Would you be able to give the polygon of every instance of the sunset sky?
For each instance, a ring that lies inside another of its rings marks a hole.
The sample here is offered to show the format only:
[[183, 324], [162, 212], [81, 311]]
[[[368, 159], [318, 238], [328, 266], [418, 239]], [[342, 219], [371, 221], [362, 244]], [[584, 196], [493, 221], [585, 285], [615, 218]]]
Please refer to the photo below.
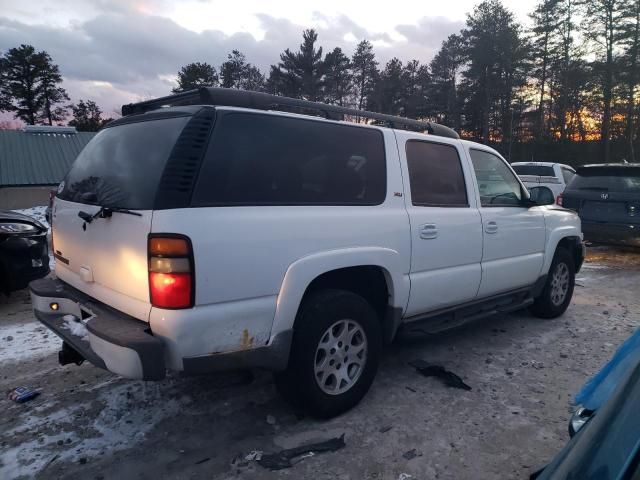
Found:
[[[285, 48], [298, 49], [304, 28], [315, 28], [319, 34], [319, 44], [327, 50], [339, 46], [350, 56], [358, 41], [366, 38], [373, 43], [378, 60], [383, 63], [395, 56], [404, 61], [414, 58], [427, 63], [448, 35], [462, 29], [467, 14], [477, 2], [473, 0], [370, 2], [346, 0], [325, 0], [321, 2], [243, 0], [239, 1], [199, 0], [172, 1], [80, 0], [0, 0], [0, 51], [25, 43], [48, 52], [59, 66], [64, 77], [64, 85], [74, 102], [80, 98], [95, 100], [109, 116], [124, 103], [168, 94], [175, 83], [175, 76], [180, 66], [195, 61], [209, 62], [217, 68], [232, 49], [239, 49], [265, 73]], [[521, 23], [529, 23], [528, 14], [534, 7], [535, 0], [504, 2]]]

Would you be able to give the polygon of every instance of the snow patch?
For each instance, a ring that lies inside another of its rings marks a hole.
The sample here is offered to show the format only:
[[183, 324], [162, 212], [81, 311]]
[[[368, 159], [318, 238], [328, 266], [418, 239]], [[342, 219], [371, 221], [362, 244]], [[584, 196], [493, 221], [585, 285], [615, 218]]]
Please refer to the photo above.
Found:
[[35, 219], [41, 223], [49, 229], [50, 227], [45, 215], [47, 206], [36, 206], [31, 208], [25, 209], [16, 209], [12, 211], [14, 211], [31, 217]]
[[62, 328], [69, 330], [72, 335], [79, 337], [83, 340], [88, 340], [88, 331], [84, 323], [80, 321], [73, 315], [66, 315], [63, 317], [64, 323]]
[[11, 363], [22, 361], [31, 358], [43, 357], [54, 353], [60, 349], [61, 341], [57, 335], [56, 335], [40, 323], [35, 321], [24, 324], [17, 324], [0, 326], [0, 364]]
[[[100, 394], [97, 401], [104, 405], [89, 425], [84, 428], [81, 435], [69, 431], [68, 426], [77, 418], [85, 418], [92, 413], [92, 403], [73, 404], [46, 414], [32, 410], [23, 424], [7, 433], [13, 435], [27, 431], [37, 439], [4, 450], [0, 464], [0, 478], [14, 478], [20, 476], [35, 477], [54, 457], [56, 462], [63, 461], [76, 461], [81, 457], [90, 457], [130, 448], [144, 440], [148, 432], [161, 421], [182, 411], [189, 402], [188, 398], [178, 400], [174, 399], [167, 400], [167, 385], [159, 384], [148, 385], [143, 382], [126, 382], [120, 385], [112, 385], [113, 380], [102, 383], [107, 389]], [[62, 439], [63, 445], [57, 444]]]

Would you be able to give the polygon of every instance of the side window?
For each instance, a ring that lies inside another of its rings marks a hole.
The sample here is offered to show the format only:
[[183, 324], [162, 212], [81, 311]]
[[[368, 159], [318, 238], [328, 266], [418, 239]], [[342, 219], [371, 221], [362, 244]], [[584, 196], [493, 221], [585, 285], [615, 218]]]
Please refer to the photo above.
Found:
[[386, 162], [382, 133], [375, 129], [274, 115], [231, 112], [220, 112], [198, 179], [192, 202], [196, 206], [253, 205], [375, 205], [383, 202], [386, 195]]
[[457, 149], [453, 146], [416, 140], [409, 140], [406, 144], [406, 151], [410, 181], [411, 196], [413, 205], [420, 206], [437, 206], [468, 207], [468, 202], [463, 171]]
[[522, 198], [522, 193], [521, 186], [514, 174], [507, 166], [505, 162], [495, 155], [481, 150], [471, 149], [470, 153], [476, 176], [480, 193], [481, 203], [482, 207], [503, 206], [519, 206]]
[[566, 169], [567, 168], [562, 168], [562, 173], [564, 180], [565, 184], [568, 185], [571, 181], [575, 175], [575, 173], [570, 170]]

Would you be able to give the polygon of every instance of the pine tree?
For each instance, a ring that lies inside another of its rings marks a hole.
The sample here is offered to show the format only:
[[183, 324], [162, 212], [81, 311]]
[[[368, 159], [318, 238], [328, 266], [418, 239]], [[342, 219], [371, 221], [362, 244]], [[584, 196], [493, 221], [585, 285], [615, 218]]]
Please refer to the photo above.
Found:
[[220, 66], [220, 74], [222, 79], [221, 86], [225, 88], [232, 88], [259, 91], [263, 89], [264, 83], [264, 77], [258, 68], [247, 62], [244, 54], [237, 50], [233, 50], [231, 54], [228, 55], [228, 59]]
[[56, 121], [63, 119], [66, 114], [66, 109], [59, 104], [68, 99], [66, 91], [59, 85], [62, 81], [58, 66], [54, 64], [49, 54], [44, 51], [37, 52], [33, 46], [24, 44], [19, 47], [8, 50], [0, 61], [0, 110], [13, 112], [15, 117], [29, 124], [35, 124], [43, 121], [51, 125]]
[[550, 74], [550, 66], [553, 60], [559, 55], [558, 29], [561, 23], [559, 18], [560, 12], [558, 5], [561, 0], [540, 0], [531, 16], [534, 24], [532, 30], [532, 55], [538, 62], [534, 67], [532, 75], [538, 82], [539, 97], [535, 130], [536, 137], [539, 141], [545, 133], [545, 124], [546, 96]]
[[77, 104], [71, 105], [73, 119], [67, 124], [70, 126], [74, 126], [78, 131], [95, 132], [99, 130], [107, 122], [102, 119], [102, 112], [99, 106], [94, 101], [90, 100], [85, 101], [81, 99]]
[[431, 81], [428, 65], [422, 65], [415, 59], [408, 62], [404, 67], [402, 74], [403, 89], [402, 94], [402, 113], [409, 118], [424, 118], [427, 114], [427, 92]]
[[67, 115], [67, 105], [60, 105], [64, 102], [69, 101], [69, 97], [65, 89], [58, 85], [63, 81], [58, 66], [53, 64], [50, 56], [42, 51], [44, 63], [40, 76], [39, 92], [42, 97], [43, 108], [39, 115], [39, 119], [50, 125], [65, 119]]
[[303, 41], [298, 52], [293, 52], [287, 49], [279, 56], [281, 60], [277, 68], [281, 71], [281, 80], [279, 88], [284, 95], [296, 98], [301, 98], [306, 100], [315, 101], [320, 100], [322, 95], [323, 75], [322, 46], [316, 49], [315, 44], [317, 40], [317, 33], [312, 29], [303, 31]]
[[504, 142], [510, 141], [512, 126], [512, 117], [514, 94], [525, 82], [526, 60], [529, 54], [520, 26], [514, 21], [513, 14], [505, 8], [499, 0], [487, 0], [477, 6], [467, 19], [467, 26], [462, 33], [465, 43], [465, 50], [468, 66], [464, 72], [466, 99], [466, 114], [469, 128], [485, 142], [495, 138]]
[[636, 136], [636, 107], [635, 100], [638, 84], [640, 81], [639, 75], [640, 59], [640, 0], [629, 0], [624, 6], [623, 15], [624, 21], [621, 42], [624, 48], [622, 59], [622, 66], [624, 81], [626, 88], [625, 135], [628, 145], [627, 153], [629, 162], [635, 162], [635, 157], [634, 140]]
[[324, 88], [324, 97], [326, 102], [342, 106], [346, 105], [353, 92], [353, 76], [351, 72], [351, 63], [349, 58], [342, 52], [341, 48], [337, 47], [333, 51], [328, 53], [324, 60], [324, 71], [325, 75]]
[[403, 99], [403, 64], [398, 58], [394, 57], [386, 64], [384, 69], [380, 72], [374, 88], [367, 102], [376, 111], [387, 114], [396, 115], [402, 115]]
[[357, 108], [360, 109], [367, 108], [366, 102], [373, 92], [376, 80], [378, 63], [375, 59], [375, 55], [371, 43], [366, 40], [362, 40], [357, 46], [356, 50], [351, 60], [353, 77]]
[[430, 63], [431, 81], [428, 91], [428, 114], [434, 117], [437, 121], [458, 130], [461, 124], [458, 80], [461, 69], [465, 62], [463, 40], [460, 35], [452, 34], [443, 42], [441, 48]]
[[202, 87], [213, 86], [218, 86], [218, 77], [216, 68], [207, 63], [194, 62], [183, 66], [178, 73], [178, 85], [172, 89], [172, 93], [178, 93]]
[[616, 79], [615, 74], [617, 60], [616, 55], [616, 48], [619, 44], [621, 37], [623, 2], [619, 0], [589, 0], [584, 2], [585, 27], [584, 32], [587, 38], [591, 40], [594, 47], [594, 51], [598, 57], [594, 65], [595, 70], [600, 73], [602, 104], [601, 140], [603, 147], [603, 160], [609, 163], [611, 156], [611, 145], [610, 147], [613, 97]]

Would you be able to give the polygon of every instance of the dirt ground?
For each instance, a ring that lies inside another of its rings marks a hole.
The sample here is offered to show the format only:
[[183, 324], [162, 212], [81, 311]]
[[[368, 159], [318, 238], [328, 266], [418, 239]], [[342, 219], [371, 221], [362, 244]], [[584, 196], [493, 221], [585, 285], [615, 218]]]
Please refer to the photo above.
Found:
[[[39, 389], [41, 396], [22, 405], [0, 397], [0, 478], [171, 479], [423, 479], [465, 479], [524, 478], [544, 464], [568, 441], [567, 426], [574, 394], [640, 324], [640, 251], [591, 247], [588, 261], [578, 276], [573, 303], [565, 316], [545, 322], [523, 312], [487, 319], [443, 335], [397, 342], [388, 348], [371, 391], [357, 408], [337, 418], [322, 422], [299, 417], [278, 397], [269, 373], [241, 374], [187, 378], [174, 376], [157, 383], [126, 381], [90, 365], [58, 367], [56, 353], [60, 342], [34, 320], [26, 291], [0, 301], [0, 391], [23, 385]], [[290, 468], [274, 472], [244, 458], [252, 451], [273, 452], [316, 440], [324, 440], [344, 434], [346, 448], [304, 458]], [[407, 362], [418, 359], [440, 364], [461, 376], [473, 389], [469, 391], [445, 387], [437, 379], [421, 377]]]

